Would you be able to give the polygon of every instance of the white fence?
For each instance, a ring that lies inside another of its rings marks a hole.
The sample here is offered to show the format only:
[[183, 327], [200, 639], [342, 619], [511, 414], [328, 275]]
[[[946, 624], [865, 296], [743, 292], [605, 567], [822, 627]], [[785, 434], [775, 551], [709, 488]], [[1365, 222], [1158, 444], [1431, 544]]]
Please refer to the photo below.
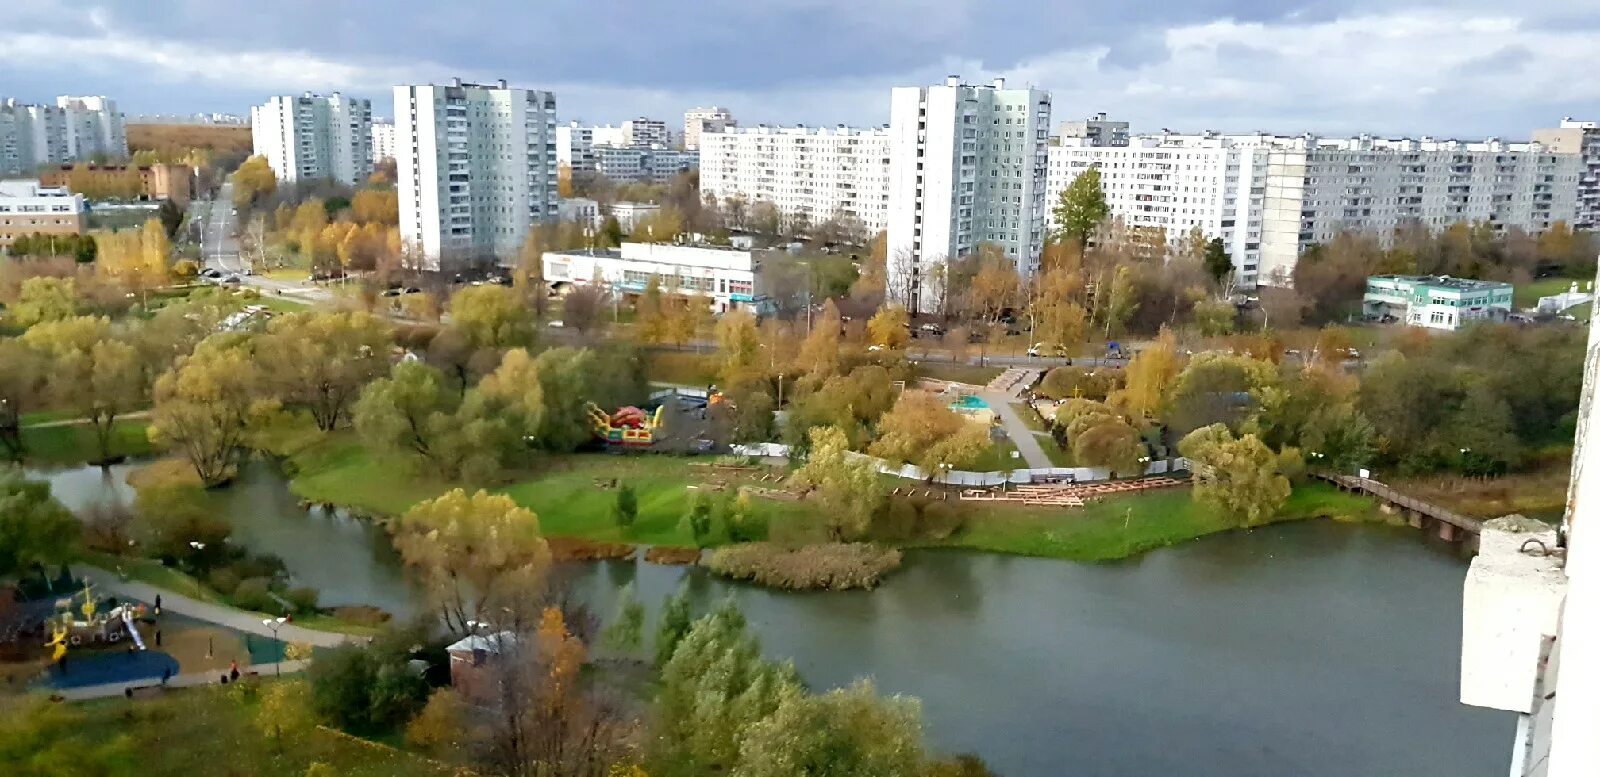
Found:
[[[1110, 469], [1091, 467], [1026, 468], [997, 472], [976, 472], [952, 470], [933, 478], [931, 482], [974, 487], [994, 487], [1005, 483], [1020, 484], [1049, 481], [1076, 482], [1090, 482], [1112, 480]], [[852, 456], [866, 459], [874, 463], [879, 472], [919, 482], [930, 482], [929, 475], [921, 468], [908, 464], [896, 466], [878, 458], [852, 452]], [[789, 457], [789, 446], [771, 442], [732, 446], [733, 453], [742, 456], [784, 458]], [[1185, 458], [1151, 461], [1146, 467], [1145, 475], [1159, 475], [1189, 470], [1190, 464]]]

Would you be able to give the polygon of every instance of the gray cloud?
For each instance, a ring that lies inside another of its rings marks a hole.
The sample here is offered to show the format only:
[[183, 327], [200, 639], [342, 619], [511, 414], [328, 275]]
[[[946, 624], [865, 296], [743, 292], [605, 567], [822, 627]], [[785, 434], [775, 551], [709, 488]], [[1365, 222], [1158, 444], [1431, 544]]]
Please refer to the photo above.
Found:
[[1600, 15], [1574, 10], [1569, 0], [1526, 0], [1512, 7], [1488, 0], [1418, 0], [1400, 5], [1376, 0], [1311, 0], [1291, 9], [1270, 0], [1129, 0], [1121, 4], [1009, 0], [704, 0], [690, 5], [634, 0], [481, 0], [448, 4], [425, 0], [277, 0], [108, 0], [89, 6], [55, 0], [27, 0], [0, 25], [0, 60], [8, 63], [2, 90], [27, 99], [45, 99], [62, 92], [117, 95], [128, 112], [223, 110], [239, 112], [272, 93], [337, 89], [374, 98], [379, 113], [388, 113], [388, 85], [404, 81], [504, 77], [519, 85], [556, 89], [563, 117], [609, 122], [644, 113], [671, 119], [693, 103], [729, 105], [745, 122], [880, 123], [887, 119], [888, 88], [960, 73], [975, 81], [999, 75], [1052, 89], [1062, 118], [1102, 110], [1127, 117], [1142, 131], [1161, 128], [1484, 135], [1519, 136], [1564, 114], [1600, 114], [1600, 84], [1572, 76], [1592, 68], [1590, 52], [1600, 49]]

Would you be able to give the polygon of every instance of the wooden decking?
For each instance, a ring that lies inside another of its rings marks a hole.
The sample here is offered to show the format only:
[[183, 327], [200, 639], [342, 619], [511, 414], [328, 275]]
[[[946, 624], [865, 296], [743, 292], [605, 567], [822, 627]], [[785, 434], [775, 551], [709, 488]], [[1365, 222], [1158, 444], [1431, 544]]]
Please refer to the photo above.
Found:
[[961, 492], [961, 499], [965, 501], [991, 501], [1050, 506], [1081, 507], [1088, 501], [1109, 495], [1180, 486], [1188, 482], [1181, 479], [1157, 476], [1132, 480], [1122, 480], [1074, 484], [1019, 485], [1009, 490], [966, 489]]

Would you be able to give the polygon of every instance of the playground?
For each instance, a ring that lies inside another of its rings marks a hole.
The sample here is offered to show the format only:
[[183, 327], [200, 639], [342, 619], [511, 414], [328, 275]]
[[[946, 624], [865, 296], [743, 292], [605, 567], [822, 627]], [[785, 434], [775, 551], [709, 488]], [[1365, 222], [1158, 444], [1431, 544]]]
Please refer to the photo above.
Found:
[[672, 453], [717, 453], [725, 444], [717, 430], [718, 415], [732, 407], [728, 399], [713, 386], [707, 389], [669, 388], [654, 392], [642, 407], [626, 406], [610, 412], [591, 404], [587, 408], [589, 419], [597, 440], [610, 451], [643, 450]]
[[93, 583], [64, 574], [52, 580], [41, 576], [0, 592], [0, 666], [8, 684], [63, 689], [114, 683], [146, 683], [183, 674], [208, 673], [226, 674], [231, 668], [281, 660], [284, 643], [162, 610], [154, 603], [102, 595]]

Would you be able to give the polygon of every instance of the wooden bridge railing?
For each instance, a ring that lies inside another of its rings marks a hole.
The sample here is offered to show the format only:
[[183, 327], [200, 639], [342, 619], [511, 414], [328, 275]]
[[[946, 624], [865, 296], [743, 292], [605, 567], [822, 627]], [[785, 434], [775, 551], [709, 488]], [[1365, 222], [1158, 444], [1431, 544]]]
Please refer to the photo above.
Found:
[[1440, 506], [1405, 494], [1374, 480], [1352, 476], [1328, 473], [1316, 473], [1315, 476], [1349, 489], [1364, 492], [1391, 504], [1410, 510], [1468, 531], [1476, 533], [1480, 531], [1484, 521], [1478, 518], [1464, 515]]

